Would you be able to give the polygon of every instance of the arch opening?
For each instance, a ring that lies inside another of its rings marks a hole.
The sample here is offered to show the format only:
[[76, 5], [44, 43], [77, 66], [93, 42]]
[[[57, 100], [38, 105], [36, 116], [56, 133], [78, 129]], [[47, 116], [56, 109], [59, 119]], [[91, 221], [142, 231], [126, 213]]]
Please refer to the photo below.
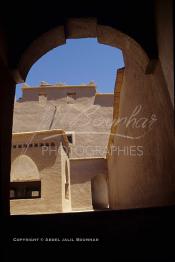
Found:
[[12, 163], [11, 172], [10, 193], [10, 199], [23, 199], [36, 198], [40, 198], [41, 196], [41, 180], [39, 172], [37, 167], [33, 160], [28, 156], [26, 155], [19, 155]]
[[[45, 34], [35, 41], [33, 43], [24, 54], [20, 61], [18, 71], [24, 80], [27, 74], [33, 63], [37, 60], [48, 51], [58, 46], [66, 43], [66, 39], [73, 39], [90, 37], [91, 38], [97, 37], [98, 43], [121, 49], [123, 53], [125, 68], [124, 81], [130, 78], [131, 72], [133, 73], [137, 70], [144, 75], [146, 72], [149, 63], [149, 59], [147, 55], [138, 43], [128, 36], [112, 28], [106, 26], [98, 25], [94, 19], [87, 20], [81, 19], [71, 19], [66, 26], [66, 37], [64, 32], [65, 28], [64, 26], [56, 28], [49, 32]], [[91, 199], [95, 208], [98, 208], [98, 203], [105, 208], [109, 207], [107, 197], [107, 184], [102, 180], [98, 183], [97, 179], [92, 180], [92, 188], [93, 194]], [[39, 101], [41, 106], [45, 107], [47, 102], [50, 99], [46, 93], [47, 88], [51, 88], [47, 82], [42, 82], [41, 85], [42, 90]], [[57, 117], [57, 105], [53, 104], [53, 96], [50, 100], [52, 100], [53, 111], [52, 120], [53, 120], [48, 129], [54, 128], [54, 121]], [[68, 105], [72, 105], [76, 99], [77, 94], [73, 89], [73, 92], [67, 92], [67, 97], [69, 101]], [[104, 103], [103, 97], [96, 96], [95, 99], [96, 107]], [[85, 126], [85, 121], [86, 123], [88, 118], [87, 114], [81, 126]], [[67, 198], [67, 185], [67, 181], [65, 184], [65, 198]], [[27, 86], [24, 86], [24, 93], [31, 88]], [[89, 82], [89, 86], [93, 89], [95, 84]], [[103, 186], [103, 190], [101, 190], [97, 193], [98, 186], [95, 185], [99, 185], [99, 188]], [[102, 196], [100, 192], [104, 190], [104, 198], [102, 201]], [[109, 141], [110, 146], [113, 142], [113, 141], [110, 136]], [[64, 84], [59, 84], [60, 89], [64, 87]], [[77, 122], [73, 123], [74, 128], [76, 129]], [[110, 192], [111, 182], [109, 178], [109, 190]], [[103, 106], [108, 107], [109, 102], [108, 102]], [[89, 189], [91, 185], [91, 179], [89, 183]], [[133, 72], [131, 71], [132, 66], [134, 68]], [[93, 133], [94, 129], [89, 131]], [[84, 132], [83, 136], [85, 137], [86, 134]], [[98, 124], [94, 127], [97, 128]], [[71, 130], [65, 130], [68, 131], [73, 131]]]
[[56, 27], [42, 35], [31, 44], [24, 52], [19, 62], [17, 70], [13, 73], [16, 75], [16, 79], [19, 79], [19, 83], [24, 82], [29, 71], [33, 64], [41, 57], [49, 51], [59, 46], [66, 44], [67, 39], [95, 38], [97, 38], [97, 40], [100, 44], [104, 44], [121, 49], [123, 53], [125, 66], [127, 66], [129, 57], [135, 58], [142, 67], [145, 72], [147, 67], [149, 67], [149, 57], [140, 45], [134, 39], [127, 35], [111, 27], [98, 24], [97, 19], [95, 18], [70, 18], [64, 25]]

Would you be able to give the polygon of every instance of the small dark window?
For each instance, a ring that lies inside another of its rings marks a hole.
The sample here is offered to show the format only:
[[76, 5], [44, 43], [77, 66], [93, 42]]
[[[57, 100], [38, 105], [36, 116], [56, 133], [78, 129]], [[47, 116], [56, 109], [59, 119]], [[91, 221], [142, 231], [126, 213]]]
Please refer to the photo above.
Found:
[[20, 144], [19, 143], [18, 148], [22, 148], [22, 145]]
[[15, 194], [16, 192], [15, 197], [16, 198], [21, 199], [19, 198], [23, 199], [21, 198], [26, 198], [25, 187], [20, 187], [17, 189], [15, 189]]
[[23, 147], [26, 148], [27, 148], [27, 144], [23, 144]]
[[72, 134], [68, 134], [67, 136], [69, 143], [73, 143], [73, 141]]
[[65, 183], [65, 199], [69, 199], [69, 183]]
[[31, 192], [31, 196], [35, 198], [36, 196], [36, 198], [40, 196], [40, 192], [38, 190], [34, 190]]
[[32, 146], [33, 148], [33, 144], [29, 144], [30, 149]]
[[34, 147], [38, 147], [38, 144], [36, 143], [35, 142]]
[[14, 199], [15, 197], [15, 189], [11, 189], [10, 192], [10, 199]]
[[74, 103], [74, 101], [76, 98], [76, 93], [74, 92], [70, 93], [67, 93], [67, 103], [70, 104]]
[[25, 189], [25, 198], [39, 198], [40, 196], [40, 189], [36, 187], [32, 187], [31, 185], [31, 187], [27, 186]]
[[53, 142], [52, 141], [51, 146], [55, 146], [55, 143]]
[[47, 95], [45, 94], [40, 94], [38, 95], [39, 101], [39, 103], [46, 103], [47, 99]]
[[41, 181], [37, 181], [33, 182], [33, 181], [31, 182], [11, 182], [10, 197], [10, 199], [25, 199], [36, 198], [40, 198], [41, 196]]
[[40, 147], [43, 147], [45, 145], [42, 143], [40, 143]]
[[16, 149], [18, 147], [15, 145], [13, 145], [13, 149]]
[[45, 146], [49, 147], [49, 143], [46, 143]]
[[47, 96], [47, 95], [43, 93], [39, 93], [38, 96], [48, 97]]
[[68, 164], [66, 160], [65, 165], [65, 199], [69, 199], [69, 177]]

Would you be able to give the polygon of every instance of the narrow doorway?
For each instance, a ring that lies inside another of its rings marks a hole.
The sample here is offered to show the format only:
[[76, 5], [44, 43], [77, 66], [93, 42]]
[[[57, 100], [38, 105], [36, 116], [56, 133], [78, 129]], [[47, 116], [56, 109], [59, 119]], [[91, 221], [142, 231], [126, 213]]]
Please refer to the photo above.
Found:
[[91, 180], [91, 184], [92, 200], [92, 205], [94, 209], [95, 210], [99, 210], [109, 208], [108, 194], [108, 190], [107, 183], [106, 179], [104, 175], [97, 175]]

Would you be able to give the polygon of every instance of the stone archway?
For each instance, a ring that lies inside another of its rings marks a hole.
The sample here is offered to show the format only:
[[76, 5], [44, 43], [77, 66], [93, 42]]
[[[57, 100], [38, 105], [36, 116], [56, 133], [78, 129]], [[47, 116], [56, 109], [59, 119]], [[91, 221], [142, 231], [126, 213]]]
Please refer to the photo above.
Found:
[[121, 49], [123, 52], [125, 65], [127, 66], [129, 63], [128, 58], [137, 54], [136, 58], [138, 63], [139, 63], [145, 71], [149, 63], [149, 59], [148, 56], [141, 46], [132, 38], [125, 34], [111, 27], [103, 25], [99, 25], [96, 18], [71, 18], [63, 25], [55, 28], [43, 34], [38, 38], [32, 42], [30, 46], [26, 49], [21, 57], [18, 67], [14, 74], [19, 83], [25, 81], [27, 75], [31, 67], [39, 58], [52, 49], [64, 44], [66, 44], [66, 39], [92, 38], [96, 38], [100, 44], [104, 44]]
[[[174, 192], [175, 182], [174, 174], [175, 168], [173, 157], [175, 153], [175, 144], [173, 130], [173, 113], [165, 81], [159, 60], [154, 61], [150, 59], [144, 49], [131, 37], [111, 27], [98, 24], [96, 19], [88, 19], [72, 18], [64, 25], [58, 27], [46, 33], [34, 41], [22, 55], [16, 74], [20, 79], [25, 80], [27, 74], [34, 62], [51, 49], [66, 43], [66, 39], [75, 38], [96, 37], [99, 43], [108, 45], [122, 49], [125, 63], [125, 71], [123, 79], [120, 102], [119, 117], [130, 116], [137, 105], [141, 105], [142, 109], [138, 118], [148, 118], [154, 114], [158, 120], [151, 132], [145, 132], [145, 136], [138, 140], [134, 140], [134, 146], [140, 146], [144, 148], [144, 157], [140, 158], [139, 157], [121, 156], [113, 155], [108, 160], [109, 192], [109, 204], [111, 208], [129, 208], [158, 205], [162, 205], [175, 202]], [[117, 134], [131, 134], [136, 137], [138, 130], [131, 127], [119, 126], [116, 131], [115, 136], [110, 146], [123, 146], [128, 147], [133, 146], [133, 141], [117, 136]]]

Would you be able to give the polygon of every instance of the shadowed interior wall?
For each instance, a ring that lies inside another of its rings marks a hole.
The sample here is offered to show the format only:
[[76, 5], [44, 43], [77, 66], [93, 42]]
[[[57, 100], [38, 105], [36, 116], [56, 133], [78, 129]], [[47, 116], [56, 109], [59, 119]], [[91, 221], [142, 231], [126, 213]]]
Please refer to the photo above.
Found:
[[[13, 116], [13, 110], [15, 91], [15, 83], [12, 77], [12, 76], [6, 66], [2, 63], [1, 58], [0, 59], [0, 86], [1, 90], [0, 103], [0, 118], [1, 120], [0, 129], [0, 176], [1, 174], [0, 180], [1, 178], [0, 187], [0, 202], [1, 200], [0, 209], [0, 213], [7, 215], [9, 215], [10, 206], [9, 199], [9, 194], [10, 186], [9, 188], [10, 174], [11, 160], [10, 156], [11, 146], [12, 122]], [[5, 56], [5, 50], [3, 50], [4, 54]]]

